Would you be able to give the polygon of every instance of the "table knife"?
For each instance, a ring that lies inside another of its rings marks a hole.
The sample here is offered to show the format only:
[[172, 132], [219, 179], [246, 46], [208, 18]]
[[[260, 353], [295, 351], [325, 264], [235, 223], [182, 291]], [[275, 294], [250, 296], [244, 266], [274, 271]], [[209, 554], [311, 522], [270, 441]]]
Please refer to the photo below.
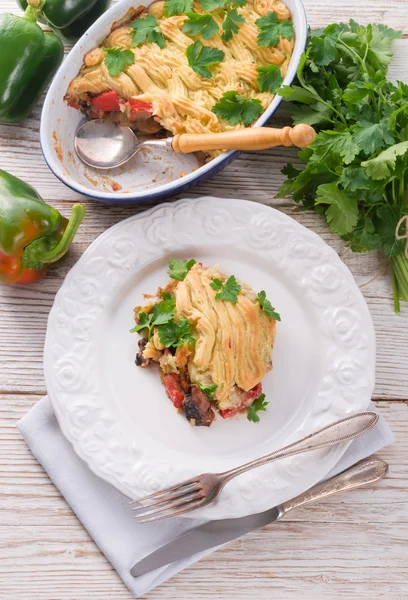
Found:
[[377, 482], [385, 476], [388, 470], [388, 464], [381, 460], [366, 459], [334, 477], [313, 487], [300, 495], [286, 502], [264, 512], [240, 518], [217, 520], [206, 523], [190, 531], [148, 555], [134, 565], [130, 571], [133, 577], [138, 577], [154, 570], [211, 548], [225, 544], [250, 532], [270, 524], [280, 519], [290, 510], [344, 491], [362, 487]]

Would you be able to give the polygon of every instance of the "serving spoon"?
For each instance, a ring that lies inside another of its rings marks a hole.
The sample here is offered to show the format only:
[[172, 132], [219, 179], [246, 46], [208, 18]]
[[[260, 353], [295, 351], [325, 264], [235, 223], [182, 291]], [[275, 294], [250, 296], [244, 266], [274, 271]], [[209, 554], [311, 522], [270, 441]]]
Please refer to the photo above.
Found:
[[218, 150], [259, 150], [279, 146], [289, 146], [294, 145], [301, 148], [308, 146], [315, 140], [315, 130], [307, 124], [300, 124], [293, 127], [285, 127], [281, 129], [262, 127], [254, 127], [220, 133], [200, 134], [179, 134], [173, 137], [158, 139], [139, 140], [135, 134], [129, 127], [116, 125], [104, 120], [91, 120], [79, 127], [75, 135], [74, 145], [77, 154], [84, 163], [97, 169], [110, 169], [123, 165], [143, 148], [164, 149], [178, 153], [190, 153], [199, 151]]

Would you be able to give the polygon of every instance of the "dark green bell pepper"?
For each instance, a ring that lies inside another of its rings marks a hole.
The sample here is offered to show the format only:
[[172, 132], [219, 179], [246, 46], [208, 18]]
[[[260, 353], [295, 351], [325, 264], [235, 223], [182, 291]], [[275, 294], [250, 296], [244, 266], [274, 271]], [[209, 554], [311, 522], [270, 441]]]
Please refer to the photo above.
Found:
[[36, 22], [41, 10], [41, 4], [36, 8], [28, 7], [23, 17], [6, 13], [0, 14], [0, 123], [18, 123], [28, 117], [45, 88], [52, 78], [63, 59], [63, 46], [61, 41], [54, 33], [44, 32]]
[[[74, 41], [80, 37], [93, 23], [100, 16], [104, 13], [110, 3], [110, 0], [46, 0], [45, 4], [42, 11], [42, 16], [47, 24], [66, 39]], [[27, 0], [17, 0], [20, 6], [24, 11], [27, 6]]]

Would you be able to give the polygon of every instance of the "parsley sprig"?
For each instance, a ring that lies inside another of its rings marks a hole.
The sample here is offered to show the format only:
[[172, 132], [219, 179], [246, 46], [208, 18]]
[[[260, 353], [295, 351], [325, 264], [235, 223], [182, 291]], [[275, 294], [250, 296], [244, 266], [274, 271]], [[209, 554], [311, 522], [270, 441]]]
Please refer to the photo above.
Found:
[[283, 83], [283, 78], [281, 74], [281, 70], [279, 66], [271, 64], [271, 65], [257, 67], [257, 71], [258, 75], [257, 81], [261, 92], [269, 92], [275, 94]]
[[186, 319], [181, 319], [179, 323], [174, 321], [170, 321], [158, 327], [158, 333], [160, 341], [166, 348], [173, 347], [177, 347], [185, 344], [194, 345], [195, 340], [191, 333], [190, 325]]
[[301, 122], [319, 127], [319, 132], [312, 146], [299, 152], [302, 168], [288, 164], [282, 172], [288, 177], [279, 190], [279, 197], [289, 196], [309, 209], [325, 216], [333, 232], [339, 234], [353, 251], [360, 252], [381, 248], [391, 261], [395, 311], [400, 311], [400, 298], [408, 302], [408, 261], [404, 255], [405, 243], [396, 238], [396, 228], [401, 218], [408, 214], [408, 85], [402, 82], [393, 83], [385, 77], [392, 57], [391, 45], [394, 39], [401, 37], [401, 33], [381, 24], [362, 26], [352, 20], [347, 24], [331, 24], [324, 29], [314, 30], [308, 40], [306, 50], [300, 61], [294, 86], [280, 88], [279, 94], [292, 103], [290, 109], [295, 124]]
[[259, 46], [264, 47], [273, 47], [277, 45], [280, 37], [284, 38], [288, 40], [292, 40], [294, 36], [293, 21], [285, 20], [279, 22], [278, 15], [275, 11], [270, 11], [264, 16], [256, 20], [256, 24], [259, 28], [258, 38], [257, 39]]
[[223, 28], [222, 39], [225, 43], [232, 39], [233, 35], [239, 33], [239, 25], [245, 21], [242, 15], [238, 13], [236, 8], [234, 8], [225, 13], [224, 20], [222, 26]]
[[147, 15], [144, 17], [139, 17], [129, 25], [134, 31], [132, 45], [132, 47], [140, 46], [146, 42], [155, 43], [161, 48], [163, 48], [165, 44], [165, 39], [161, 31], [156, 18], [151, 15]]
[[232, 125], [236, 125], [241, 121], [245, 126], [249, 126], [263, 113], [263, 108], [259, 99], [247, 98], [234, 91], [226, 91], [219, 101], [213, 106], [212, 111], [220, 118], [227, 121]]
[[247, 4], [247, 0], [199, 0], [200, 5], [205, 12], [211, 12], [215, 10], [222, 9], [228, 10], [234, 6], [242, 7]]
[[221, 50], [209, 46], [205, 46], [198, 40], [188, 47], [186, 53], [189, 65], [196, 73], [205, 78], [211, 78], [212, 74], [209, 68], [219, 64], [225, 58], [225, 53]]
[[192, 259], [188, 260], [184, 259], [170, 258], [169, 262], [169, 266], [167, 272], [171, 278], [179, 281], [183, 281], [191, 268], [196, 264], [196, 260]]
[[115, 77], [125, 70], [127, 66], [134, 64], [135, 58], [134, 54], [131, 50], [127, 50], [120, 47], [113, 47], [111, 48], [103, 48], [106, 54], [104, 61], [107, 68], [111, 77]]
[[[209, 40], [219, 32], [219, 27], [213, 16], [209, 12], [202, 14], [187, 11], [186, 14], [188, 18], [184, 23], [182, 28], [182, 32], [191, 36], [200, 35], [205, 39]], [[244, 17], [238, 13], [236, 8], [232, 8], [224, 11], [218, 11], [221, 17], [223, 13], [222, 33], [221, 37], [224, 42], [228, 42], [232, 39], [233, 35], [239, 33], [239, 25], [245, 22]], [[223, 9], [226, 8], [226, 3], [220, 1], [215, 4], [211, 2], [210, 6], [216, 7], [205, 10]]]
[[200, 14], [193, 12], [187, 12], [186, 15], [189, 18], [183, 23], [182, 32], [190, 36], [201, 35], [204, 39], [209, 40], [219, 31], [219, 27], [212, 15], [208, 14]]
[[132, 333], [146, 331], [148, 341], [152, 337], [154, 328], [157, 328], [160, 341], [166, 348], [180, 346], [186, 343], [193, 345], [195, 340], [191, 333], [190, 325], [186, 319], [181, 319], [179, 323], [174, 320], [176, 305], [176, 299], [174, 295], [163, 291], [162, 296], [163, 300], [155, 305], [149, 314], [143, 311], [138, 314], [138, 324], [129, 331]]
[[194, 0], [166, 0], [164, 4], [164, 16], [168, 17], [176, 15], [181, 15], [186, 13], [192, 11]]
[[147, 337], [150, 341], [154, 327], [165, 325], [173, 320], [176, 306], [176, 300], [173, 294], [164, 293], [161, 297], [165, 298], [159, 303], [155, 304], [151, 312], [147, 313], [143, 311], [138, 314], [138, 318], [139, 324], [130, 330], [131, 333], [147, 330]]
[[265, 401], [265, 394], [262, 393], [257, 399], [255, 399], [251, 406], [247, 410], [247, 420], [254, 422], [259, 422], [260, 418], [257, 413], [261, 411], [266, 411], [266, 406], [270, 403]]
[[241, 290], [241, 287], [236, 280], [235, 276], [232, 274], [224, 284], [219, 278], [214, 278], [210, 283], [210, 285], [215, 291], [219, 291], [215, 296], [215, 300], [221, 300], [237, 304], [238, 296]]
[[215, 401], [214, 394], [219, 385], [215, 384], [208, 385], [198, 382], [197, 382], [197, 385], [210, 400], [214, 402]]
[[277, 321], [281, 321], [281, 317], [280, 317], [279, 313], [276, 312], [275, 309], [270, 302], [266, 297], [266, 291], [262, 291], [258, 293], [257, 299], [262, 309], [266, 315], [272, 319]]

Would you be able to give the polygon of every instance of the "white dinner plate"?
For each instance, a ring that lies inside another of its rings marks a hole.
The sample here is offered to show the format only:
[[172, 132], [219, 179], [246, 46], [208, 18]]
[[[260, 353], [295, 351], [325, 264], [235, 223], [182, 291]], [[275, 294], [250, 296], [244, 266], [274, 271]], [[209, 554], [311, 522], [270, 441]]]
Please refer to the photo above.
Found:
[[[44, 359], [47, 389], [63, 432], [92, 470], [131, 498], [148, 494], [200, 473], [223, 471], [275, 450], [339, 418], [367, 408], [374, 386], [375, 364], [375, 335], [368, 308], [351, 274], [335, 252], [321, 238], [278, 210], [247, 201], [201, 197], [163, 205], [118, 223], [98, 238], [72, 268], [56, 297], [49, 317]], [[171, 256], [193, 258], [208, 264], [218, 264], [223, 271], [251, 284], [256, 291], [263, 290], [281, 315], [273, 356], [274, 367], [262, 383], [269, 404], [259, 423], [250, 422], [244, 416], [225, 420], [219, 418], [210, 428], [194, 427], [171, 406], [156, 370], [135, 367], [138, 335], [128, 332], [133, 325], [133, 307], [142, 302], [143, 293], [153, 292], [167, 281], [166, 267]], [[228, 484], [217, 502], [192, 514], [208, 518], [238, 517], [264, 510], [297, 495], [326, 475], [348, 446], [344, 446], [288, 458], [242, 475]]]

